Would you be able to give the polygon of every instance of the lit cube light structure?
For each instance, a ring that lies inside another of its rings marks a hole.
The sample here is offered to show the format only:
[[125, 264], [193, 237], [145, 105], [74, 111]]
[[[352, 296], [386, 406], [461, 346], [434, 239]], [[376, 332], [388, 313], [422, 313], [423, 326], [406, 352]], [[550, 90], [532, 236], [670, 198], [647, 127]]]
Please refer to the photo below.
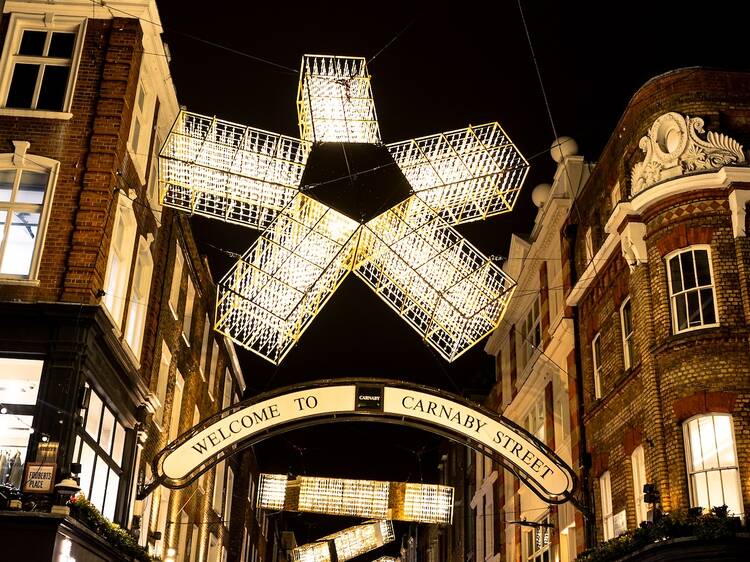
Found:
[[416, 522], [442, 524], [452, 523], [454, 492], [452, 487], [440, 485], [302, 476], [288, 480], [286, 475], [260, 474], [256, 507], [267, 509]]
[[453, 361], [499, 325], [515, 283], [498, 267], [460, 235], [453, 226], [511, 211], [527, 173], [528, 163], [496, 122], [383, 146], [365, 59], [361, 58], [306, 54], [302, 59], [297, 105], [301, 140], [184, 111], [180, 113], [159, 155], [160, 192], [164, 205], [263, 231], [258, 239], [219, 283], [215, 329], [275, 364], [282, 361], [350, 271], [359, 277], [447, 361]]
[[359, 525], [354, 526], [324, 537], [315, 542], [300, 546], [292, 550], [292, 559], [296, 562], [328, 562], [334, 560], [344, 562], [373, 550], [394, 541], [395, 537], [392, 521], [372, 521]]
[[389, 556], [382, 556], [372, 561], [375, 562], [397, 562], [400, 560], [396, 558]]

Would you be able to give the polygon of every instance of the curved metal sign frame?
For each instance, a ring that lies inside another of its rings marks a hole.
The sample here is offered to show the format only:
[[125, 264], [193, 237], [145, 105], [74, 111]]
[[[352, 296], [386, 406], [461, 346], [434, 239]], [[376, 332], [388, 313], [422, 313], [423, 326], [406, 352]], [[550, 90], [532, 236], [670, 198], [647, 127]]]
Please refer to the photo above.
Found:
[[173, 489], [185, 487], [220, 461], [261, 441], [293, 430], [320, 424], [363, 421], [411, 426], [440, 435], [469, 447], [494, 460], [512, 472], [544, 501], [557, 504], [572, 500], [577, 485], [575, 473], [556, 453], [522, 427], [490, 410], [456, 395], [440, 390], [404, 382], [383, 379], [354, 378], [316, 381], [277, 389], [236, 404], [208, 418], [179, 437], [156, 455], [153, 461], [153, 471], [156, 478], [139, 496], [144, 497], [160, 484]]

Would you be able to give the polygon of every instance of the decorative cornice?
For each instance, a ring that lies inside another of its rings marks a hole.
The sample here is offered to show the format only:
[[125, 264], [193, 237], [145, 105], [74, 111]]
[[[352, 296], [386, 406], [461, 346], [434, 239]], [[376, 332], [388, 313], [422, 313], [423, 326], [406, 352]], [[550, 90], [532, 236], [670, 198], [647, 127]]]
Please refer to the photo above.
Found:
[[670, 112], [662, 115], [654, 121], [647, 135], [641, 138], [639, 146], [645, 154], [644, 160], [634, 165], [631, 171], [631, 197], [658, 182], [691, 172], [717, 169], [727, 165], [743, 163], [746, 159], [741, 144], [727, 135], [711, 131], [706, 133], [706, 141], [698, 136], [704, 134], [704, 120], [700, 118], [693, 118], [674, 112]]

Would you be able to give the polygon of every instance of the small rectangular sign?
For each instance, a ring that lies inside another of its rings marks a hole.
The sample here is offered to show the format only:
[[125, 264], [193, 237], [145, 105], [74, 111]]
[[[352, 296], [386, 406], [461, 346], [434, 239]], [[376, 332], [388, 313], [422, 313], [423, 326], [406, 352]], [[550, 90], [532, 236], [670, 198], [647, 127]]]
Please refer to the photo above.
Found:
[[54, 480], [56, 464], [52, 463], [32, 463], [28, 462], [26, 466], [23, 488], [23, 492], [34, 493], [51, 493], [54, 489]]
[[356, 410], [372, 410], [383, 411], [383, 386], [363, 385], [357, 385], [356, 390]]

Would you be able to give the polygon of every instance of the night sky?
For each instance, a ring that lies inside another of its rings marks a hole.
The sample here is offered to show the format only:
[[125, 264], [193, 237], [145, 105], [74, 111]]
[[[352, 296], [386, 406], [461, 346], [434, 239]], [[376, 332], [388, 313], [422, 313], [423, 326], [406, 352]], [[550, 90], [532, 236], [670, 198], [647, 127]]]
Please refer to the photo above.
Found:
[[[180, 103], [194, 111], [298, 137], [295, 103], [301, 55], [308, 53], [376, 57], [368, 64], [382, 136], [386, 143], [497, 120], [531, 163], [531, 171], [513, 213], [457, 228], [487, 255], [507, 255], [510, 232], [529, 233], [535, 212], [529, 196], [536, 183], [551, 181], [555, 166], [547, 151], [556, 134], [573, 136], [587, 160], [596, 161], [632, 94], [650, 78], [668, 70], [693, 65], [748, 70], [746, 14], [737, 12], [742, 2], [712, 2], [695, 5], [682, 2], [522, 2], [554, 125], [550, 119], [516, 1], [443, 3], [351, 2], [347, 4], [270, 2], [260, 3], [218, 2], [159, 1], [167, 41], [172, 55], [171, 70]], [[407, 380], [462, 392], [480, 389], [491, 365], [481, 343], [453, 364], [446, 363], [358, 279], [350, 275], [279, 368], [238, 348], [248, 385], [248, 395], [300, 381], [341, 376], [374, 376]], [[263, 470], [303, 474], [426, 481], [434, 478], [439, 440], [436, 436], [402, 428], [359, 425], [355, 427], [330, 426], [286, 435], [256, 448]], [[196, 217], [192, 219], [201, 250], [209, 257], [214, 279], [220, 279], [234, 259], [215, 247], [242, 254], [253, 242], [256, 232]], [[342, 521], [304, 516], [293, 521], [300, 542], [343, 527]], [[197, 37], [246, 54], [209, 45]], [[293, 71], [256, 60], [247, 55], [262, 58]]]

